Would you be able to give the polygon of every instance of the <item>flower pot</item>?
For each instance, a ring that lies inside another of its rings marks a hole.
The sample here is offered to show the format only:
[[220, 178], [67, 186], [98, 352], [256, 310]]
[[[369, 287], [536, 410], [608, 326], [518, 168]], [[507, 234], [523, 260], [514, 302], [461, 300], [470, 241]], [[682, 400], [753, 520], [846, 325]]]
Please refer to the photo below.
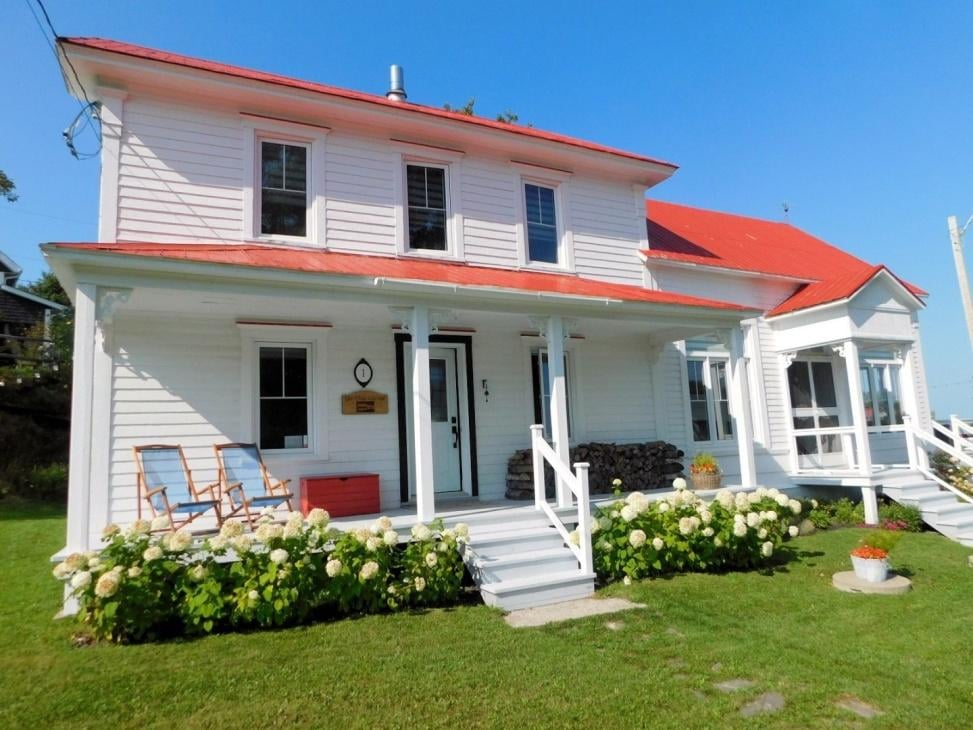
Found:
[[859, 578], [868, 582], [873, 582], [877, 583], [885, 581], [888, 577], [889, 565], [887, 559], [862, 558], [853, 555], [851, 558], [854, 569], [855, 575]]
[[714, 474], [706, 473], [694, 474], [690, 474], [693, 490], [718, 490], [721, 485], [722, 475], [719, 473]]

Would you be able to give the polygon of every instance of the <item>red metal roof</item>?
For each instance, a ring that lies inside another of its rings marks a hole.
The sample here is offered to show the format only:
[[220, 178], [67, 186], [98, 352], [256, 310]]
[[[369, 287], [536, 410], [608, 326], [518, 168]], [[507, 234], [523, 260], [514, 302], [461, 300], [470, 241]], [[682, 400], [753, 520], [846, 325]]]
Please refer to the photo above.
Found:
[[258, 81], [403, 110], [498, 130], [514, 134], [569, 145], [579, 148], [659, 165], [676, 170], [677, 166], [668, 162], [607, 146], [523, 125], [505, 123], [482, 117], [468, 115], [404, 101], [392, 101], [382, 96], [360, 92], [275, 74], [145, 47], [118, 41], [93, 37], [68, 37], [59, 39], [59, 43], [96, 49], [142, 59], [160, 62], [254, 81]]
[[55, 243], [49, 245], [59, 249], [79, 250], [193, 262], [338, 275], [460, 285], [467, 288], [499, 289], [522, 292], [536, 292], [654, 304], [696, 307], [743, 312], [749, 309], [737, 304], [579, 277], [574, 275], [503, 269], [448, 262], [354, 254], [290, 247], [242, 243], [222, 244], [188, 243]]
[[[792, 278], [806, 283], [791, 297], [767, 314], [775, 315], [841, 300], [853, 295], [885, 267], [870, 264], [789, 224], [657, 201], [646, 201], [649, 248], [641, 252], [650, 259], [654, 259]], [[914, 297], [924, 296], [926, 291], [895, 277]]]

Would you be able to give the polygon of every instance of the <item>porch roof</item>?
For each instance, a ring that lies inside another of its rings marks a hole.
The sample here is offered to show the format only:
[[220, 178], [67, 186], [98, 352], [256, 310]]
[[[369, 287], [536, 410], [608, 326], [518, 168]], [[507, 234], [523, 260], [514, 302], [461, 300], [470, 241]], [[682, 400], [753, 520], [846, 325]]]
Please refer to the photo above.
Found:
[[747, 315], [752, 309], [734, 303], [580, 277], [575, 275], [495, 268], [462, 263], [344, 253], [286, 246], [244, 243], [219, 244], [197, 243], [59, 243], [46, 244], [45, 250], [81, 251], [105, 256], [126, 256], [255, 269], [279, 270], [406, 282], [431, 282], [470, 289], [559, 295], [604, 300], [699, 308]]
[[878, 276], [884, 272], [914, 298], [917, 306], [923, 306], [916, 289], [897, 277], [883, 264], [848, 273], [829, 279], [809, 284], [801, 288], [793, 295], [767, 313], [767, 317], [774, 317], [802, 310], [843, 301], [852, 298]]

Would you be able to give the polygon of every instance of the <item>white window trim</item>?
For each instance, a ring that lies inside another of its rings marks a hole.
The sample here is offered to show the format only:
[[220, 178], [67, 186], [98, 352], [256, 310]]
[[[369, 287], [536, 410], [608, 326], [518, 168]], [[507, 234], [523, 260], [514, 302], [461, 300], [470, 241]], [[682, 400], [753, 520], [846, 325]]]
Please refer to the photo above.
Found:
[[242, 342], [241, 385], [241, 441], [258, 443], [259, 419], [259, 347], [263, 345], [284, 346], [294, 345], [307, 347], [309, 351], [308, 375], [308, 404], [309, 410], [308, 431], [308, 447], [303, 449], [277, 449], [263, 451], [268, 457], [287, 461], [312, 459], [323, 460], [328, 458], [327, 386], [326, 373], [326, 337], [329, 327], [277, 325], [258, 325], [237, 323]]
[[[737, 453], [737, 412], [733, 397], [731, 365], [729, 352], [721, 349], [694, 350], [688, 348], [684, 341], [678, 345], [681, 355], [681, 373], [687, 444], [696, 450], [706, 450], [716, 454], [727, 453]], [[704, 441], [695, 441], [692, 424], [692, 415], [688, 376], [688, 363], [690, 359], [704, 359], [704, 382], [706, 387], [708, 416], [711, 435], [717, 433], [715, 400], [711, 382], [710, 361], [717, 360], [726, 362], [727, 400], [734, 431], [729, 439], [711, 439]]]
[[[515, 164], [514, 168], [519, 170], [516, 187], [518, 218], [516, 226], [516, 233], [519, 267], [563, 273], [575, 271], [573, 248], [573, 236], [567, 223], [568, 217], [568, 172], [560, 176], [525, 174], [527, 166]], [[534, 261], [530, 260], [527, 232], [527, 219], [525, 185], [535, 185], [552, 189], [554, 193], [556, 233], [558, 245], [558, 263]]]
[[[401, 256], [438, 259], [463, 260], [464, 255], [463, 236], [463, 217], [461, 211], [461, 176], [460, 153], [452, 154], [444, 151], [435, 157], [428, 157], [411, 151], [414, 146], [401, 143], [398, 147], [411, 150], [400, 154], [398, 174], [394, 176], [395, 222], [397, 233], [397, 253]], [[442, 251], [423, 249], [411, 249], [409, 240], [406, 168], [410, 165], [414, 165], [444, 169], [446, 177], [446, 250]]]
[[[325, 141], [330, 129], [301, 125], [296, 123], [261, 120], [257, 125], [256, 120], [244, 117], [242, 121], [245, 140], [244, 167], [251, 172], [245, 177], [243, 193], [243, 222], [242, 239], [251, 241], [320, 247], [326, 249], [326, 240]], [[259, 147], [263, 141], [305, 146], [308, 150], [307, 175], [307, 233], [305, 237], [263, 234], [260, 230], [261, 174]]]

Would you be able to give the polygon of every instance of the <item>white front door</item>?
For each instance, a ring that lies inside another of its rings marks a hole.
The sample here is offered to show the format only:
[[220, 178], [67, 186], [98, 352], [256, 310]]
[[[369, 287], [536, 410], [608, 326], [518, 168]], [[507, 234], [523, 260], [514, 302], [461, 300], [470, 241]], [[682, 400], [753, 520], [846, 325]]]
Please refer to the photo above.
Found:
[[[833, 361], [822, 359], [794, 360], [788, 369], [788, 374], [794, 433], [799, 469], [814, 469], [849, 466], [848, 461], [849, 455], [844, 453], [841, 436], [833, 434], [815, 434], [812, 430], [838, 427], [843, 425], [839, 405]], [[810, 434], [801, 434], [802, 430], [811, 430]]]
[[429, 365], [430, 373], [430, 395], [435, 493], [462, 491], [461, 458], [462, 454], [457, 373], [457, 350], [450, 348], [431, 348]]

